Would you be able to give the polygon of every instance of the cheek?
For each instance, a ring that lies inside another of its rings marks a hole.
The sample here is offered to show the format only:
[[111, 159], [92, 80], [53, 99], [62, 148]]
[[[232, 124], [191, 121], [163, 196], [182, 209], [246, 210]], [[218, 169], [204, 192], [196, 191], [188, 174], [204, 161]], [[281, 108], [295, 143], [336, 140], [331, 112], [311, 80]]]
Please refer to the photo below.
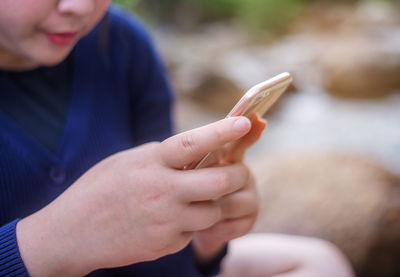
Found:
[[110, 3], [110, 1], [108, 0], [94, 0], [95, 2], [95, 7], [93, 12], [90, 17], [87, 28], [86, 29], [86, 33], [90, 31], [101, 19], [104, 15]]
[[0, 0], [0, 39], [10, 39], [15, 42], [24, 39], [32, 34], [36, 27], [51, 9], [53, 0], [49, 1], [41, 0]]
[[51, 11], [55, 4], [55, 0], [0, 0], [0, 21], [3, 27], [6, 22], [8, 26], [19, 27], [19, 29], [28, 28], [33, 26], [37, 24], [47, 16]]

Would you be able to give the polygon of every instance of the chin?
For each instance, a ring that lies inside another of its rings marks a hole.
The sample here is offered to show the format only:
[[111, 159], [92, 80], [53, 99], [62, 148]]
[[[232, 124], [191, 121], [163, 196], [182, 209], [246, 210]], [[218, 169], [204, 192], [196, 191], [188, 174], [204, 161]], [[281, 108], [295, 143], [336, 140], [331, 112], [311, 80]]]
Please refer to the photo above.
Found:
[[61, 63], [64, 59], [60, 59], [62, 60], [58, 60], [44, 61], [40, 62], [40, 65], [43, 66], [48, 67], [52, 67], [57, 65]]
[[45, 66], [49, 67], [57, 65], [61, 63], [71, 52], [74, 46], [58, 48], [50, 47], [47, 45], [39, 45], [42, 47], [36, 47], [30, 51], [30, 52], [27, 56], [29, 59], [40, 66]]
[[47, 67], [55, 66], [59, 64], [66, 59], [66, 58], [70, 52], [67, 53], [63, 55], [57, 55], [42, 57], [39, 59], [37, 59], [38, 63], [43, 66], [49, 66]]

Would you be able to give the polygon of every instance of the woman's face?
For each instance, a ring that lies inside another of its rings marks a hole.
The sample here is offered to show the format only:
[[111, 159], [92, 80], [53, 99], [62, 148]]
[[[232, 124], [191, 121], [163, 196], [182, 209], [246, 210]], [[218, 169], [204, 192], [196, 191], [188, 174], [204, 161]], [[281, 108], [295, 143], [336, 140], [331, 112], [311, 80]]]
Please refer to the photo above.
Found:
[[16, 69], [33, 68], [43, 64], [48, 66], [60, 63], [70, 52], [78, 40], [92, 29], [97, 24], [104, 14], [109, 4], [110, 0], [0, 0], [0, 68]]

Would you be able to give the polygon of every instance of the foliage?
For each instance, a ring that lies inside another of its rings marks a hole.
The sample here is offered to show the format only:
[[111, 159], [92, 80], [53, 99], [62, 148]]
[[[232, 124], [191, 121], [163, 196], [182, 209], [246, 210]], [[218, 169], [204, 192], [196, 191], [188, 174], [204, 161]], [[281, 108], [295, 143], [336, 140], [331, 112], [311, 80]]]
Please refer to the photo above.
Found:
[[[147, 16], [149, 12], [155, 17], [171, 23], [182, 24], [179, 20], [181, 18], [195, 18], [201, 21], [227, 19], [232, 18], [236, 20], [243, 26], [252, 31], [263, 30], [277, 30], [284, 27], [300, 13], [306, 5], [317, 2], [327, 2], [332, 3], [332, 0], [114, 0], [112, 1], [129, 9], [135, 8], [141, 14]], [[393, 2], [397, 0], [335, 0], [336, 3], [342, 2], [349, 3], [368, 1]]]
[[118, 5], [122, 6], [127, 9], [131, 10], [135, 8], [140, 1], [141, 0], [113, 0], [112, 2]]
[[283, 26], [302, 10], [304, 0], [226, 0], [203, 0], [207, 10], [223, 13], [227, 8], [230, 14], [238, 19], [241, 23], [250, 29], [257, 29], [262, 28], [275, 29]]

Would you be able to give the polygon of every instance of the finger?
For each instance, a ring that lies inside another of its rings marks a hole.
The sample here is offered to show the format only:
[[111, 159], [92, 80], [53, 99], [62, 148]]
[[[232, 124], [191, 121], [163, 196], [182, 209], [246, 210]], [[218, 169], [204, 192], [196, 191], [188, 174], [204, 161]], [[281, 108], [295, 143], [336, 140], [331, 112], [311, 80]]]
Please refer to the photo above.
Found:
[[213, 200], [241, 189], [249, 182], [250, 174], [249, 169], [241, 163], [235, 163], [237, 164], [228, 165], [223, 167], [211, 168], [206, 168], [189, 171], [183, 171], [176, 183], [179, 190], [179, 196], [182, 201], [189, 202]]
[[176, 135], [164, 141], [160, 145], [162, 160], [170, 167], [180, 169], [194, 161], [200, 160], [203, 157], [209, 152], [211, 152], [220, 148], [227, 143], [238, 139], [246, 134], [251, 129], [251, 123], [246, 117], [231, 117], [205, 126]]
[[206, 229], [210, 227], [220, 220], [221, 216], [221, 208], [213, 201], [203, 201], [201, 202], [191, 203], [182, 213], [180, 217], [182, 224], [182, 228], [187, 232], [197, 231]]
[[251, 229], [257, 217], [253, 215], [250, 215], [239, 218], [231, 220], [222, 220], [217, 223], [213, 225], [209, 228], [201, 231], [202, 236], [207, 237], [226, 242], [230, 240], [238, 237], [248, 233]]
[[225, 196], [217, 200], [217, 204], [221, 207], [222, 215], [222, 219], [233, 219], [243, 217], [249, 215], [258, 213], [258, 197], [256, 191], [255, 186], [247, 186], [241, 190], [231, 194]]
[[248, 115], [252, 125], [251, 130], [243, 137], [238, 140], [232, 144], [226, 152], [223, 162], [230, 163], [242, 160], [245, 153], [247, 149], [255, 143], [260, 137], [267, 124], [266, 121], [254, 113]]

